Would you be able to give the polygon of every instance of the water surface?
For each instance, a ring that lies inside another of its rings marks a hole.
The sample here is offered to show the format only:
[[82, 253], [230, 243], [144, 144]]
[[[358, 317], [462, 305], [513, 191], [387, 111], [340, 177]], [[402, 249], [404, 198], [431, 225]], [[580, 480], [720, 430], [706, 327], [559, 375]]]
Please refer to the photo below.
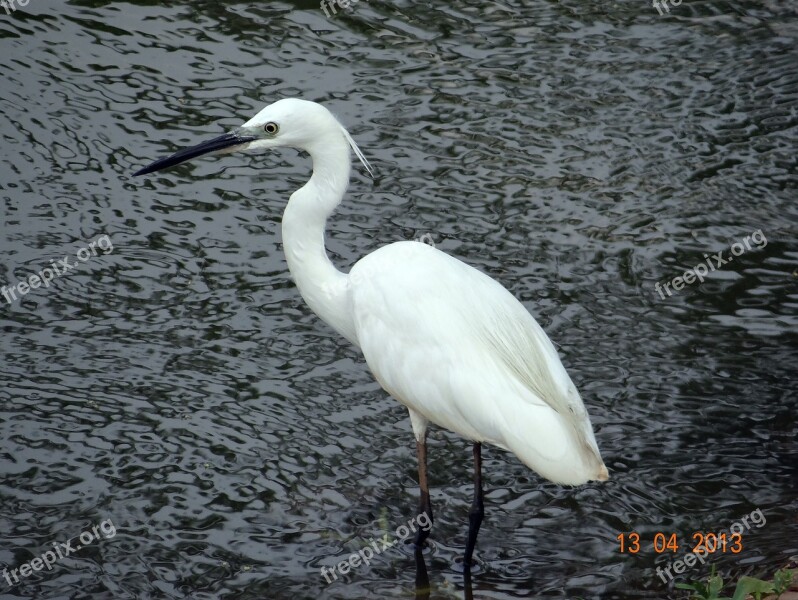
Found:
[[[329, 585], [319, 573], [414, 517], [417, 494], [414, 442], [405, 410], [378, 388], [358, 353], [310, 313], [287, 276], [278, 223], [287, 197], [308, 178], [309, 160], [295, 152], [204, 159], [145, 179], [131, 172], [167, 152], [223, 132], [277, 98], [296, 96], [323, 102], [341, 118], [379, 172], [374, 182], [357, 169], [348, 196], [328, 226], [330, 257], [345, 271], [361, 256], [387, 243], [429, 235], [439, 248], [489, 273], [523, 301], [553, 338], [588, 407], [612, 480], [570, 490], [544, 481], [502, 450], [484, 450], [487, 513], [478, 543], [474, 598], [670, 598], [678, 595], [656, 575], [674, 558], [652, 550], [655, 532], [677, 533], [685, 553], [693, 531], [720, 531], [760, 508], [767, 522], [745, 531], [743, 552], [712, 557], [725, 577], [772, 572], [798, 552], [796, 345], [796, 126], [798, 122], [798, 18], [790, 3], [713, 0], [680, 4], [663, 17], [647, 2], [359, 2], [330, 19], [315, 3], [31, 1], [25, 8], [0, 16], [2, 134], [0, 284], [13, 286], [67, 256], [76, 268], [11, 303], [0, 297], [3, 380], [0, 390], [0, 568], [15, 569], [105, 520], [116, 532], [11, 585], [0, 577], [1, 598], [412, 598], [416, 571], [412, 553], [401, 543]], [[436, 523], [426, 561], [434, 599], [463, 597], [463, 579], [453, 566], [462, 554], [471, 493], [470, 446], [458, 437], [436, 429], [428, 442]], [[706, 277], [663, 298], [655, 288], [759, 231], [764, 239]], [[619, 554], [616, 535], [634, 530], [645, 540], [638, 554]], [[104, 236], [114, 248], [78, 262], [75, 253]], [[703, 576], [707, 565], [677, 579]]]

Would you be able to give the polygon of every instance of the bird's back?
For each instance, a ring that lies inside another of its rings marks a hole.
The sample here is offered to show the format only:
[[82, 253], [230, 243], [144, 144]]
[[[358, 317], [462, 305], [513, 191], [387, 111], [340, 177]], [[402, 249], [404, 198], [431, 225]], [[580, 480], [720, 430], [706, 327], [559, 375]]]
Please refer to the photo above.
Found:
[[350, 301], [358, 342], [377, 381], [396, 399], [430, 421], [475, 441], [488, 442], [511, 451], [531, 468], [552, 481], [573, 485], [607, 477], [584, 405], [547, 336], [524, 307], [496, 281], [460, 261], [421, 242], [399, 242], [381, 248], [360, 260], [349, 273]]

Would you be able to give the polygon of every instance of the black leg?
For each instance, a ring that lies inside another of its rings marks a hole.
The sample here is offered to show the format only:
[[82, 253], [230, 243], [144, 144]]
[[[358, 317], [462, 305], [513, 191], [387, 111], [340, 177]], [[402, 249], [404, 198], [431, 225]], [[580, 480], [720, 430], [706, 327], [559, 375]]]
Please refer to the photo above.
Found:
[[472, 564], [472, 557], [479, 530], [484, 516], [484, 509], [481, 470], [481, 442], [475, 442], [473, 446], [474, 466], [474, 495], [471, 508], [469, 514], [469, 530], [464, 559], [464, 566], [468, 571]]
[[425, 561], [421, 547], [417, 546], [414, 553], [416, 564], [415, 598], [415, 600], [429, 600], [431, 592], [430, 582]]
[[433, 518], [427, 475], [427, 462], [426, 437], [421, 441], [417, 443], [418, 468], [419, 478], [420, 493], [419, 504], [419, 515], [425, 513], [430, 524], [429, 528], [425, 530], [420, 527], [417, 531], [415, 539], [415, 545], [420, 548], [429, 535]]
[[466, 567], [463, 572], [464, 578], [464, 600], [473, 600], [473, 594], [472, 577], [470, 567]]

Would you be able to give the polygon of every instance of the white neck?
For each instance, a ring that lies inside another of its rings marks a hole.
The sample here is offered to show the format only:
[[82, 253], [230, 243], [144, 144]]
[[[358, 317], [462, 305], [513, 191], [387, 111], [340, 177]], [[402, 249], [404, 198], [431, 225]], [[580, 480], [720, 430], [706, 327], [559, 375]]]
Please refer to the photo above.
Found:
[[283, 244], [289, 270], [305, 302], [319, 317], [354, 344], [358, 345], [348, 298], [348, 275], [337, 270], [327, 256], [324, 241], [325, 222], [341, 201], [348, 184], [350, 169], [349, 145], [343, 136], [338, 131], [319, 140], [309, 152], [313, 161], [313, 174], [310, 181], [292, 195], [284, 212], [282, 223]]

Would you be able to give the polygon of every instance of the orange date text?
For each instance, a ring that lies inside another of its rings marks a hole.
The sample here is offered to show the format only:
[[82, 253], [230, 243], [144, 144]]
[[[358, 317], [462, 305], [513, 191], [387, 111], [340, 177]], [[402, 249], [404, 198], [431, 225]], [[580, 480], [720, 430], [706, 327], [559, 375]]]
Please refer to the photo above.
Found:
[[[731, 533], [695, 532], [689, 537], [690, 541], [687, 545], [690, 552], [697, 554], [731, 553], [736, 554], [741, 552], [743, 548], [741, 533]], [[676, 533], [656, 532], [650, 542], [652, 550], [659, 554], [667, 552], [676, 553], [682, 545]], [[623, 553], [636, 554], [642, 550], [647, 543], [638, 532], [619, 533], [617, 537], [619, 552]]]

